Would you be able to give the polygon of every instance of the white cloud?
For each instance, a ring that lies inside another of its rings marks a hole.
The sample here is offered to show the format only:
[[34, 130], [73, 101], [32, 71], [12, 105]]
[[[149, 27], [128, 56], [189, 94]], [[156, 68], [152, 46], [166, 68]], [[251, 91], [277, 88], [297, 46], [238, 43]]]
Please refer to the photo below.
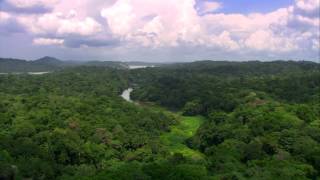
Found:
[[[129, 41], [137, 41], [143, 44], [149, 44], [153, 41], [158, 46], [176, 46], [179, 40], [193, 41], [200, 33], [201, 29], [198, 23], [198, 18], [196, 10], [194, 8], [194, 0], [179, 0], [166, 2], [157, 0], [153, 1], [145, 0], [129, 1], [131, 0], [118, 0], [113, 6], [102, 9], [101, 14], [107, 20], [109, 27], [113, 33]], [[147, 20], [144, 17], [152, 15], [155, 17]]]
[[212, 38], [212, 44], [216, 44], [218, 47], [223, 48], [228, 51], [231, 50], [231, 51], [236, 50], [238, 50], [240, 47], [238, 43], [231, 38], [230, 32], [226, 31], [223, 31], [219, 36]]
[[0, 22], [2, 22], [6, 21], [11, 18], [11, 15], [8, 13], [0, 11]]
[[[82, 0], [72, 1], [50, 0], [9, 0], [18, 7], [29, 7], [39, 5], [44, 5], [52, 8], [52, 11], [42, 14], [12, 14], [5, 12], [0, 12], [0, 22], [14, 19], [26, 28], [31, 35], [36, 37], [41, 36], [38, 42], [64, 44], [59, 41], [51, 40], [64, 40], [64, 42], [82, 42], [89, 39], [117, 39], [116, 43], [121, 44], [123, 49], [137, 48], [166, 49], [177, 49], [181, 47], [187, 47], [210, 49], [213, 53], [216, 50], [235, 53], [241, 52], [254, 53], [266, 52], [272, 54], [280, 54], [293, 52], [312, 53], [319, 51], [319, 0], [296, 0], [290, 7], [284, 7], [268, 13], [262, 13], [242, 14], [238, 13], [230, 14], [223, 13], [222, 4], [217, 1], [202, 1], [198, 7], [195, 0], [176, 0], [172, 1], [154, 0]], [[90, 40], [90, 44], [97, 46], [104, 42], [95, 43]], [[71, 43], [71, 47], [79, 47]], [[100, 22], [102, 17], [106, 22]], [[37, 44], [36, 38], [33, 44]], [[220, 9], [219, 13], [215, 13]]]
[[[227, 51], [261, 51], [277, 53], [291, 52], [304, 49], [306, 44], [313, 47], [315, 43], [312, 43], [317, 36], [316, 31], [312, 28], [318, 26], [319, 22], [319, 17], [311, 18], [302, 13], [298, 12], [297, 9], [308, 11], [314, 11], [320, 8], [316, 5], [315, 9], [315, 0], [302, 1], [297, 0], [295, 5], [285, 8], [281, 8], [272, 12], [263, 14], [257, 13], [245, 15], [241, 14], [234, 14], [214, 13], [217, 9], [221, 8], [221, 4], [211, 1], [205, 1], [195, 10], [195, 0], [181, 0], [166, 2], [159, 0], [155, 0], [151, 3], [147, 0], [119, 0], [114, 5], [103, 9], [100, 13], [107, 21], [112, 32], [135, 46], [138, 45], [153, 47], [174, 46], [185, 45], [210, 47], [224, 49]], [[305, 28], [303, 31], [298, 27], [291, 27], [292, 22], [299, 22], [301, 26]], [[302, 33], [309, 30], [312, 36], [301, 36]], [[144, 21], [143, 17], [152, 14], [153, 18]], [[306, 26], [311, 26], [311, 29]]]
[[33, 44], [36, 45], [61, 45], [65, 42], [64, 41], [63, 39], [58, 39], [42, 38], [37, 38], [33, 40]]
[[265, 51], [282, 52], [286, 52], [291, 51], [297, 49], [293, 40], [289, 38], [283, 37], [279, 37], [275, 35], [271, 32], [269, 31], [259, 30], [250, 35], [245, 41], [245, 46], [249, 48], [254, 49], [261, 51]]
[[134, 13], [131, 5], [128, 0], [118, 0], [112, 7], [103, 9], [101, 11], [101, 16], [105, 18], [107, 18], [108, 23], [111, 30], [114, 34], [125, 35], [129, 33], [132, 29], [134, 24], [137, 23], [136, 15]]
[[94, 20], [93, 18], [87, 17], [85, 19], [81, 20], [72, 19], [70, 20], [62, 20], [60, 26], [57, 30], [57, 33], [60, 34], [77, 34], [86, 36], [88, 35], [92, 35], [101, 31], [102, 29], [101, 25]]
[[319, 22], [319, 18], [310, 18], [300, 15], [296, 15], [295, 17], [295, 21], [296, 20], [301, 23], [307, 25], [315, 26], [319, 26], [320, 20]]
[[43, 34], [41, 35], [50, 34], [54, 34], [62, 36], [70, 35], [74, 34], [75, 35], [80, 35], [85, 36], [92, 35], [101, 31], [102, 31], [102, 26], [96, 21], [92, 17], [87, 17], [83, 19], [76, 18], [76, 13], [73, 9], [66, 15], [59, 13], [48, 13], [41, 16], [26, 16], [18, 17], [19, 21], [26, 26], [26, 28], [30, 31], [35, 34]]
[[318, 11], [319, 9], [320, 4], [319, 0], [296, 0], [296, 7], [299, 9], [309, 12]]
[[313, 39], [312, 42], [312, 49], [319, 52], [320, 47], [320, 43], [319, 40], [315, 39]]

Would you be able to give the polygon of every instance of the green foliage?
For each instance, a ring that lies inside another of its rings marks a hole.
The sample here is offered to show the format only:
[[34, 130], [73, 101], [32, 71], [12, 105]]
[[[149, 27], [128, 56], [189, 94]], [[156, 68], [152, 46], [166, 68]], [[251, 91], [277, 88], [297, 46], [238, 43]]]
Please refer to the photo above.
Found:
[[189, 116], [196, 115], [201, 113], [202, 109], [200, 102], [195, 100], [196, 101], [188, 102], [186, 103], [183, 109], [183, 114]]
[[217, 179], [314, 179], [320, 175], [319, 163], [320, 125], [319, 121], [320, 103], [320, 78], [319, 65], [305, 62], [274, 62], [266, 63], [254, 62], [244, 63], [203, 61], [189, 64], [181, 64], [150, 70], [136, 70], [132, 73], [135, 78], [139, 75], [140, 79], [134, 79], [139, 85], [133, 93], [133, 97], [141, 101], [151, 101], [172, 109], [182, 109], [185, 115], [201, 115], [207, 118], [194, 135], [186, 141], [188, 146], [203, 153], [207, 160], [207, 167], [212, 176]]
[[[249, 177], [255, 179], [271, 179], [278, 174], [283, 178], [296, 179], [304, 179], [313, 178], [318, 175], [319, 170], [319, 149], [320, 143], [310, 135], [304, 121], [295, 116], [295, 112], [286, 111], [286, 105], [281, 105], [277, 103], [267, 103], [257, 106], [252, 106], [249, 101], [247, 105], [237, 107], [234, 112], [227, 115], [223, 112], [213, 116], [212, 121], [208, 121], [204, 123], [190, 142], [192, 147], [197, 148], [208, 156], [212, 171], [218, 172], [220, 178], [229, 178], [231, 174], [226, 172], [238, 172], [236, 178], [245, 177]], [[213, 120], [222, 119], [224, 120], [217, 123]], [[279, 169], [273, 169], [276, 164]], [[242, 172], [250, 172], [249, 174]]]
[[162, 111], [155, 111], [150, 108], [137, 106], [127, 103], [119, 97], [120, 91], [127, 86], [126, 72], [94, 67], [94, 68], [84, 67], [86, 68], [75, 68], [40, 76], [20, 75], [8, 75], [0, 76], [0, 85], [1, 89], [0, 98], [0, 149], [10, 158], [6, 158], [4, 163], [1, 163], [1, 173], [6, 177], [16, 177], [42, 179], [70, 178], [83, 176], [88, 177], [95, 175], [102, 171], [114, 160], [126, 162], [134, 159], [140, 162], [151, 161], [160, 157], [162, 145], [156, 139], [162, 133], [169, 130], [170, 126], [176, 122], [175, 118]]
[[[18, 75], [0, 75], [0, 179], [118, 179], [191, 179], [318, 179], [320, 174], [320, 81], [319, 64], [304, 62], [271, 62], [267, 63], [255, 62], [238, 63], [234, 62], [212, 62], [205, 61], [187, 64], [176, 64], [155, 68], [140, 69], [132, 71], [97, 67], [84, 67], [68, 68], [40, 76], [22, 74]], [[138, 103], [128, 103], [119, 96], [124, 89], [130, 86], [134, 88], [133, 97]], [[175, 111], [170, 113], [166, 108]], [[52, 59], [51, 64], [57, 62]]]

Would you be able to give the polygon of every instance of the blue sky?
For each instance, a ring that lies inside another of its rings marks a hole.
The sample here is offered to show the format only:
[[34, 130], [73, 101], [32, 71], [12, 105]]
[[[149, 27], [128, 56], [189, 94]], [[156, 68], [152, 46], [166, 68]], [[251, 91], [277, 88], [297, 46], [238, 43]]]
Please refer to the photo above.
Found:
[[296, 1], [292, 0], [278, 0], [274, 1], [260, 0], [221, 0], [223, 1], [219, 1], [223, 4], [223, 9], [222, 7], [221, 12], [226, 13], [238, 13], [245, 14], [257, 12], [258, 13], [266, 13], [274, 11], [280, 8], [287, 7], [291, 5]]
[[318, 61], [320, 57], [319, 52], [319, 0], [279, 0], [275, 1], [243, 0], [176, 0], [172, 1], [154, 0], [81, 0], [74, 1], [52, 0], [0, 0], [0, 57], [10, 57], [26, 59], [36, 59], [43, 56], [52, 56], [67, 60], [105, 60], [128, 61], [190, 61], [206, 59], [217, 60], [274, 60], [278, 59], [291, 60], [309, 60]]

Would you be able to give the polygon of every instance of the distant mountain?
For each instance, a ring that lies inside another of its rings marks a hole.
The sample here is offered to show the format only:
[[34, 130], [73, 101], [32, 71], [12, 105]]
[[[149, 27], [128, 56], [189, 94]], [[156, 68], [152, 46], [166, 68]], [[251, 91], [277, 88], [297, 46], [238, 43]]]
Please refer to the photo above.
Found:
[[89, 61], [85, 62], [73, 61], [63, 61], [53, 57], [46, 56], [39, 59], [31, 61], [24, 60], [20, 59], [4, 58], [0, 58], [0, 73], [15, 73], [36, 72], [46, 72], [53, 71], [68, 67], [83, 66], [92, 66], [107, 67], [119, 69], [128, 69], [129, 67], [126, 63], [113, 61]]
[[189, 63], [173, 63], [169, 64], [163, 63], [155, 63], [135, 61], [130, 62], [108, 61], [87, 61], [83, 62], [75, 61], [63, 61], [53, 57], [46, 56], [39, 59], [31, 61], [24, 60], [20, 59], [4, 58], [0, 58], [0, 73], [13, 73], [36, 72], [48, 72], [58, 70], [69, 67], [82, 66], [91, 66], [106, 67], [118, 69], [135, 69], [147, 67], [160, 67], [170, 69], [175, 69], [183, 71], [194, 71], [205, 72], [213, 74], [221, 75], [230, 74], [238, 75], [247, 74], [271, 74], [286, 73], [288, 69], [298, 71], [304, 71], [306, 70], [311, 71], [320, 69], [320, 64], [312, 62], [306, 61], [278, 61], [266, 62], [254, 61], [242, 62], [220, 61], [211, 61], [207, 60], [203, 61], [197, 61]]
[[44, 72], [51, 71], [55, 70], [59, 68], [59, 66], [52, 64], [53, 63], [49, 61], [47, 64], [45, 60], [33, 61], [28, 61], [19, 59], [1, 58], [0, 59], [0, 73], [14, 73], [33, 72]]
[[31, 63], [36, 64], [50, 65], [53, 66], [63, 66], [64, 64], [64, 62], [58, 59], [53, 57], [52, 57], [47, 56], [43, 57], [39, 59], [32, 61], [31, 62]]
[[276, 74], [293, 72], [315, 71], [319, 71], [320, 67], [319, 63], [308, 61], [282, 61], [280, 60], [267, 62], [255, 61], [231, 62], [233, 61], [212, 61], [207, 60], [203, 61], [197, 61], [189, 63], [182, 63], [168, 64], [162, 67], [169, 69], [174, 69], [184, 71], [182, 72], [189, 71], [195, 71], [213, 74], [220, 75], [240, 75], [249, 74], [253, 75], [266, 74], [270, 75], [272, 74]]

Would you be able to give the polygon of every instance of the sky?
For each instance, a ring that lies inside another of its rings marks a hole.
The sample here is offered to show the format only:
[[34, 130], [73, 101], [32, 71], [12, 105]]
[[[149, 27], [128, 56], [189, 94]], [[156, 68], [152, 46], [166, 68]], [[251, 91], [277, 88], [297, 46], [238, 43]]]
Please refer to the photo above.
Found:
[[34, 60], [43, 56], [51, 56], [65, 60], [101, 60], [124, 61], [173, 62], [203, 60], [229, 60], [236, 61], [259, 60], [265, 61], [276, 60], [306, 60], [319, 61], [320, 57], [319, 6], [320, 0], [279, 0], [273, 1], [251, 0], [78, 0], [74, 1], [68, 0], [0, 0], [0, 57], [8, 57]]

